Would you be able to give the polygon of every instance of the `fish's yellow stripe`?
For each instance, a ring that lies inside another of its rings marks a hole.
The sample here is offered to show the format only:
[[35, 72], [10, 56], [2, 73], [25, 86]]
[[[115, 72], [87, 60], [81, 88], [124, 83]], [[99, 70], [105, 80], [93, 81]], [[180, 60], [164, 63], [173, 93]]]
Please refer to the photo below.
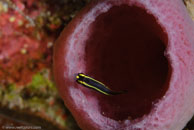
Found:
[[102, 85], [106, 88], [109, 89], [106, 85], [101, 82], [94, 79], [88, 76], [81, 73], [81, 74], [78, 75], [85, 77], [83, 78], [87, 78], [93, 80], [98, 83]]
[[90, 88], [92, 88], [106, 95], [110, 95], [110, 94], [103, 91], [99, 89], [94, 86], [90, 85], [83, 81], [77, 80], [79, 83], [84, 85]]
[[86, 86], [90, 88], [92, 88], [106, 95], [110, 95], [109, 94], [93, 86], [88, 84], [83, 81], [78, 80], [79, 83]]

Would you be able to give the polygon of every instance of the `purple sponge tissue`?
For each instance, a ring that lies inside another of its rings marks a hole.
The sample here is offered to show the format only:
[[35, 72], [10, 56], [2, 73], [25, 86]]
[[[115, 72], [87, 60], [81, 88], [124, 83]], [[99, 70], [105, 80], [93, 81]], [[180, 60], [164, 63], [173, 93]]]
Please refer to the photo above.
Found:
[[[81, 129], [86, 130], [181, 130], [191, 118], [194, 113], [194, 23], [190, 17], [182, 0], [96, 0], [87, 5], [71, 22], [63, 31], [56, 42], [54, 49], [54, 73], [55, 79], [59, 92], [65, 103], [72, 113]], [[81, 85], [75, 81], [75, 75], [79, 73], [84, 73], [100, 81], [114, 91], [119, 91], [126, 90], [127, 92], [123, 94], [108, 96], [97, 92]]]

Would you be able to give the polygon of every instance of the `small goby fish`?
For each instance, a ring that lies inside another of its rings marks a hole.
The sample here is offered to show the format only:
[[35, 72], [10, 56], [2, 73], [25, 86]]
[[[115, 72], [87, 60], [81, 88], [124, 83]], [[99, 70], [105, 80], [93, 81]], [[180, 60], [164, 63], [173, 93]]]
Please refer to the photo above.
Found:
[[88, 76], [82, 73], [78, 73], [76, 76], [76, 79], [77, 83], [78, 83], [88, 88], [90, 88], [96, 90], [96, 91], [101, 93], [105, 95], [115, 95], [124, 93], [127, 91], [115, 92], [110, 89], [105, 85], [99, 81], [96, 80], [91, 77]]

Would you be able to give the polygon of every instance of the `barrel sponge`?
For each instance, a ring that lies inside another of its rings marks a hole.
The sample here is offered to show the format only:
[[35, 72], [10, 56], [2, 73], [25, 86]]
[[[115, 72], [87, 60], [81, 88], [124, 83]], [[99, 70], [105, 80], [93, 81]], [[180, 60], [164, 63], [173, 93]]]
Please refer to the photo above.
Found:
[[[59, 92], [65, 103], [72, 113], [80, 127], [85, 130], [89, 130], [93, 129], [100, 130], [166, 130], [179, 130], [183, 128], [193, 115], [194, 111], [194, 36], [194, 24], [189, 16], [184, 4], [181, 0], [100, 0], [92, 2], [83, 9], [70, 23], [63, 31], [55, 44], [54, 51], [54, 73], [55, 79]], [[107, 96], [82, 86], [74, 81], [76, 73], [84, 73], [102, 82], [115, 91], [126, 90], [128, 93], [114, 96]]]

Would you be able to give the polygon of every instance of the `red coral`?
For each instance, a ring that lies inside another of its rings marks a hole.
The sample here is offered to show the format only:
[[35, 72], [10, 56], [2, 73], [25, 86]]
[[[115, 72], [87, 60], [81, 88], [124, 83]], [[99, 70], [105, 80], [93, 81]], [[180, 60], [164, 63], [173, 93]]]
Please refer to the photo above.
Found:
[[40, 13], [40, 9], [34, 9], [29, 6], [32, 4], [28, 4], [28, 12], [25, 17], [20, 11], [24, 12], [26, 11], [27, 13], [24, 3], [21, 1], [15, 1], [15, 3], [16, 7], [12, 8], [13, 9], [9, 8], [8, 12], [2, 12], [0, 15], [1, 18], [0, 23], [0, 29], [1, 27], [0, 34], [0, 82], [3, 83], [3, 82], [10, 83], [24, 84], [28, 83], [31, 79], [31, 76], [36, 72], [42, 68], [50, 65], [51, 57], [50, 59], [51, 54], [51, 50], [47, 46], [48, 43], [53, 41], [54, 37], [49, 37], [42, 32], [44, 31], [39, 30], [38, 31], [36, 26], [32, 26], [30, 22], [26, 17], [31, 18], [36, 17], [37, 13], [33, 13], [38, 11], [38, 13]]

